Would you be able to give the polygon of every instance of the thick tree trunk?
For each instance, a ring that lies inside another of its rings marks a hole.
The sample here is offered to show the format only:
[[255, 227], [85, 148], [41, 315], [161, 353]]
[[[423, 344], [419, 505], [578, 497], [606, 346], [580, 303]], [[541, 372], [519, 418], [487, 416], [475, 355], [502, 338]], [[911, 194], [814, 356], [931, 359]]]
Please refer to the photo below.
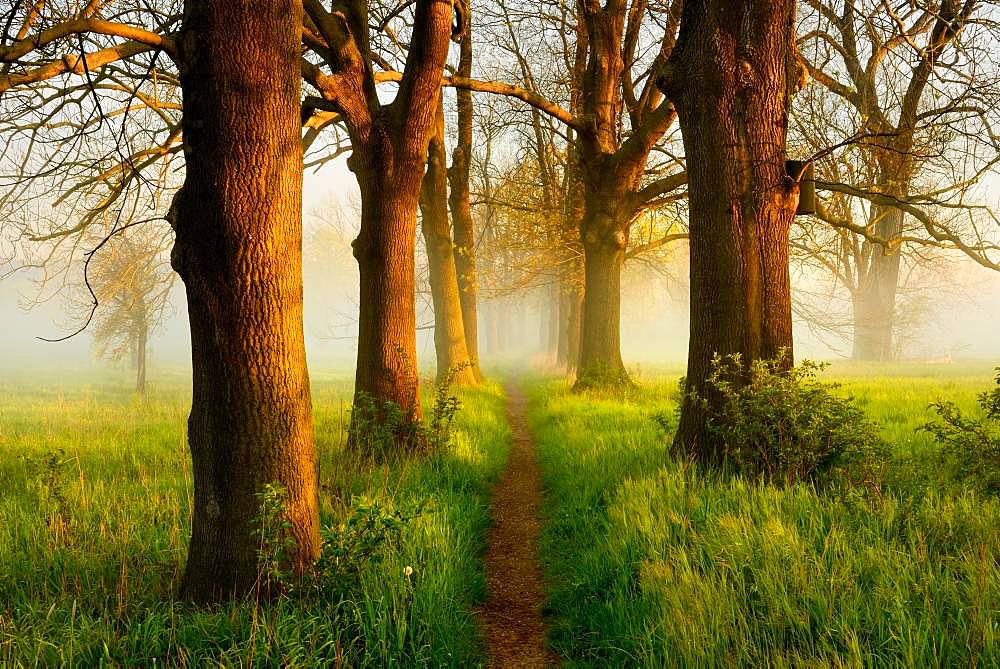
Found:
[[[896, 358], [894, 343], [895, 307], [899, 279], [900, 257], [898, 248], [890, 250], [874, 243], [854, 304], [854, 326], [853, 359], [868, 361], [886, 361]], [[875, 232], [882, 240], [896, 240], [902, 232], [904, 215], [900, 210], [889, 207], [876, 207], [874, 214], [876, 221], [874, 225]]]
[[[449, 199], [454, 231], [454, 252], [466, 345], [472, 364], [472, 370], [477, 380], [483, 381], [479, 357], [478, 335], [477, 274], [475, 248], [475, 231], [470, 198], [470, 164], [473, 147], [473, 108], [472, 91], [467, 89], [456, 89], [457, 115], [457, 141], [452, 154], [452, 165], [448, 172], [450, 190]], [[463, 33], [457, 74], [462, 77], [471, 77], [473, 49], [471, 29], [471, 15], [468, 9], [461, 13]]]
[[580, 341], [577, 377], [574, 388], [578, 390], [595, 387], [612, 387], [629, 384], [629, 378], [621, 358], [620, 329], [621, 297], [621, 275], [627, 243], [627, 229], [605, 215], [588, 212], [581, 228], [581, 237], [585, 254], [584, 269], [585, 278], [580, 329]]
[[[361, 154], [357, 148], [349, 162], [359, 181], [362, 203], [362, 221], [360, 233], [353, 245], [360, 272], [359, 340], [352, 433], [384, 418], [382, 408], [387, 402], [395, 405], [403, 412], [404, 424], [400, 425], [400, 446], [406, 448], [416, 445], [407, 441], [412, 433], [410, 426], [420, 419], [416, 349], [414, 257], [417, 212], [423, 169], [423, 161], [394, 160], [392, 143], [387, 139]], [[357, 157], [368, 158], [364, 163]]]
[[[784, 358], [785, 364], [791, 364], [792, 338], [788, 246], [789, 231], [797, 203], [798, 188], [785, 174], [786, 108], [794, 66], [794, 0], [747, 0], [739, 13], [720, 0], [685, 1], [679, 40], [660, 84], [672, 98], [678, 111], [687, 159], [690, 208], [691, 325], [686, 389], [706, 397], [711, 404], [718, 399], [705, 384], [715, 355], [739, 354], [746, 365], [756, 360]], [[703, 404], [685, 399], [675, 442], [681, 450], [707, 462], [717, 462], [721, 455], [707, 428]]]
[[248, 593], [257, 581], [259, 539], [255, 534], [259, 492], [268, 483], [281, 484], [288, 492], [286, 513], [294, 546], [287, 555], [291, 568], [301, 572], [319, 553], [317, 489], [310, 388], [305, 358], [302, 319], [301, 243], [300, 41], [302, 9], [298, 0], [258, 0], [248, 5], [191, 0], [185, 2], [181, 76], [186, 164], [186, 179], [174, 202], [170, 216], [177, 234], [171, 261], [186, 287], [192, 344], [193, 396], [187, 434], [193, 462], [194, 500], [190, 546], [181, 594], [192, 601], [209, 602]]
[[427, 168], [423, 180], [420, 204], [422, 217], [421, 226], [427, 252], [435, 324], [434, 331], [438, 383], [444, 381], [450, 372], [452, 383], [460, 385], [475, 385], [477, 381], [467, 346], [455, 259], [449, 225], [447, 192], [446, 155], [444, 140], [444, 117], [443, 106], [439, 106], [436, 131], [429, 144]]

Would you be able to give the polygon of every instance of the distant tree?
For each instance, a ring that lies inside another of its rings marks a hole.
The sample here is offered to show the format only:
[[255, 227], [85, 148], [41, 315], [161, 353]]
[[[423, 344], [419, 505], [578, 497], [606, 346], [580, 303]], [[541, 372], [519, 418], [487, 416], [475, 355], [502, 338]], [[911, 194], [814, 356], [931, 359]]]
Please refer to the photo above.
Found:
[[[477, 296], [476, 239], [470, 193], [470, 173], [473, 148], [474, 109], [471, 89], [460, 89], [456, 90], [457, 129], [451, 165], [447, 172], [449, 191], [449, 205], [452, 217], [453, 237], [453, 252], [457, 276], [466, 346], [468, 353], [472, 360], [472, 374], [481, 381], [483, 377], [479, 361], [479, 337]], [[471, 78], [473, 62], [473, 27], [471, 2], [466, 2], [466, 11], [458, 14], [459, 61], [456, 70], [456, 77]]]
[[134, 367], [136, 375], [135, 391], [144, 396], [146, 389], [147, 352], [149, 339], [163, 323], [170, 306], [169, 299], [176, 275], [169, 266], [169, 249], [173, 236], [153, 227], [151, 222], [144, 227], [134, 227], [114, 236], [94, 254], [89, 265], [88, 275], [93, 296], [88, 291], [71, 302], [75, 318], [79, 320], [87, 317], [92, 307], [91, 296], [98, 304], [89, 328], [95, 343], [95, 352], [100, 357], [117, 361], [128, 358]]
[[[800, 48], [814, 83], [797, 102], [796, 129], [802, 143], [817, 156], [818, 184], [825, 194], [817, 215], [831, 230], [804, 229], [796, 243], [805, 259], [836, 268], [835, 275], [851, 295], [854, 359], [882, 360], [895, 358], [894, 329], [900, 318], [897, 298], [906, 267], [953, 249], [984, 266], [1000, 270], [1000, 256], [996, 220], [977, 203], [976, 185], [1000, 162], [1000, 144], [995, 131], [1000, 103], [1000, 25], [995, 3], [982, 0], [922, 0], [892, 4], [879, 0], [807, 0], [801, 22]], [[828, 150], [846, 141], [844, 151]]]
[[434, 318], [434, 338], [437, 367], [437, 378], [439, 382], [450, 376], [451, 382], [460, 385], [474, 385], [479, 381], [472, 366], [463, 319], [464, 314], [462, 306], [448, 210], [448, 188], [443, 101], [439, 101], [435, 130], [429, 144], [427, 166], [423, 181], [420, 202], [422, 233], [425, 241]]
[[[360, 232], [353, 245], [360, 272], [359, 339], [353, 420], [359, 425], [383, 418], [369, 413], [390, 404], [400, 407], [410, 424], [420, 417], [416, 352], [414, 253], [418, 206], [429, 141], [435, 124], [443, 72], [452, 33], [452, 2], [437, 0], [417, 0], [413, 7], [412, 24], [402, 72], [398, 74], [399, 89], [392, 103], [384, 103], [376, 91], [375, 65], [387, 63], [374, 52], [368, 3], [338, 4], [333, 12], [317, 0], [307, 0], [303, 40], [322, 64], [307, 59], [301, 64], [306, 81], [321, 95], [307, 98], [304, 112], [333, 112], [346, 126], [353, 151], [347, 162], [359, 182], [362, 208]], [[399, 434], [400, 445], [406, 447], [415, 431], [403, 428]]]

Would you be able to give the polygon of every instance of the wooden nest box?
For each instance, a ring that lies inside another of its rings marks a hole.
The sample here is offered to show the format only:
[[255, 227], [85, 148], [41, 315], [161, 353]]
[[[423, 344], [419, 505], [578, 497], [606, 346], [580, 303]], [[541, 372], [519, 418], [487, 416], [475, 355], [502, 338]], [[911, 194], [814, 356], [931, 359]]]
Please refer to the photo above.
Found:
[[786, 173], [799, 184], [799, 199], [795, 216], [815, 214], [816, 208], [814, 166], [812, 161], [787, 160], [786, 165]]

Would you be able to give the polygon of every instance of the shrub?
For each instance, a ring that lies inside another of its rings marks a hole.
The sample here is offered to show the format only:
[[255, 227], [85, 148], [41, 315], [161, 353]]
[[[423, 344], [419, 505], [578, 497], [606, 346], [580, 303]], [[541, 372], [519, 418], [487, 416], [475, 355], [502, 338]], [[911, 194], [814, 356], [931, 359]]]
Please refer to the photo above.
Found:
[[258, 561], [258, 590], [268, 596], [284, 590], [293, 575], [288, 569], [289, 556], [296, 550], [296, 541], [291, 532], [292, 526], [287, 514], [288, 496], [287, 488], [278, 483], [268, 483], [256, 495], [258, 503], [258, 512], [254, 519], [255, 531], [259, 542], [257, 555]]
[[832, 392], [839, 386], [818, 381], [816, 374], [826, 366], [804, 360], [799, 366], [786, 369], [777, 361], [755, 361], [746, 366], [738, 354], [713, 358], [713, 369], [707, 381], [714, 402], [693, 393], [689, 398], [707, 414], [708, 431], [715, 440], [724, 465], [741, 474], [762, 478], [768, 482], [789, 484], [805, 480], [823, 484], [839, 478], [855, 483], [872, 484], [877, 481], [881, 463], [888, 448], [879, 436], [877, 427], [851, 399], [838, 397]]
[[368, 565], [381, 563], [387, 550], [398, 546], [407, 523], [422, 512], [423, 508], [417, 508], [411, 513], [404, 513], [378, 501], [359, 497], [353, 500], [350, 513], [345, 520], [335, 525], [324, 525], [320, 531], [322, 543], [320, 556], [310, 570], [299, 579], [288, 568], [288, 556], [295, 551], [296, 545], [287, 516], [288, 492], [280, 483], [268, 483], [257, 496], [259, 506], [255, 521], [258, 540], [258, 591], [268, 597], [279, 593], [294, 597], [336, 605], [358, 593], [361, 586], [361, 574]]
[[306, 581], [306, 594], [328, 603], [339, 603], [360, 591], [362, 573], [368, 565], [381, 563], [389, 549], [398, 548], [405, 525], [423, 511], [419, 508], [410, 513], [404, 513], [376, 500], [355, 497], [350, 515], [340, 524], [324, 526], [321, 530], [322, 544], [321, 555]]
[[451, 430], [454, 419], [461, 408], [461, 400], [451, 392], [455, 377], [462, 370], [471, 366], [472, 362], [464, 362], [449, 368], [435, 390], [434, 402], [429, 419], [424, 425], [394, 402], [380, 402], [365, 393], [359, 394], [351, 411], [350, 426], [351, 442], [358, 451], [378, 460], [384, 460], [399, 454], [400, 445], [409, 446], [405, 450], [427, 454], [445, 449], [451, 443]]
[[936, 412], [939, 420], [925, 424], [922, 429], [932, 434], [940, 445], [945, 463], [958, 477], [970, 481], [984, 491], [995, 495], [1000, 493], [1000, 368], [997, 368], [996, 388], [979, 394], [977, 402], [981, 410], [981, 416], [966, 416], [954, 403], [943, 401], [931, 403], [930, 407]]

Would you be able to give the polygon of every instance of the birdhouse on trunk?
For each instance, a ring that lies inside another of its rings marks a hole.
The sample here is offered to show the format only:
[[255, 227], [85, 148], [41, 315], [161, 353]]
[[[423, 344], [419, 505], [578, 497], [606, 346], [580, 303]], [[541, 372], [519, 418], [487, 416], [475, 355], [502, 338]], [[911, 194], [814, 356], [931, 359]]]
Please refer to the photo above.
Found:
[[796, 215], [808, 215], [816, 213], [815, 188], [814, 167], [812, 161], [787, 160], [786, 165], [786, 173], [799, 184], [799, 198]]

